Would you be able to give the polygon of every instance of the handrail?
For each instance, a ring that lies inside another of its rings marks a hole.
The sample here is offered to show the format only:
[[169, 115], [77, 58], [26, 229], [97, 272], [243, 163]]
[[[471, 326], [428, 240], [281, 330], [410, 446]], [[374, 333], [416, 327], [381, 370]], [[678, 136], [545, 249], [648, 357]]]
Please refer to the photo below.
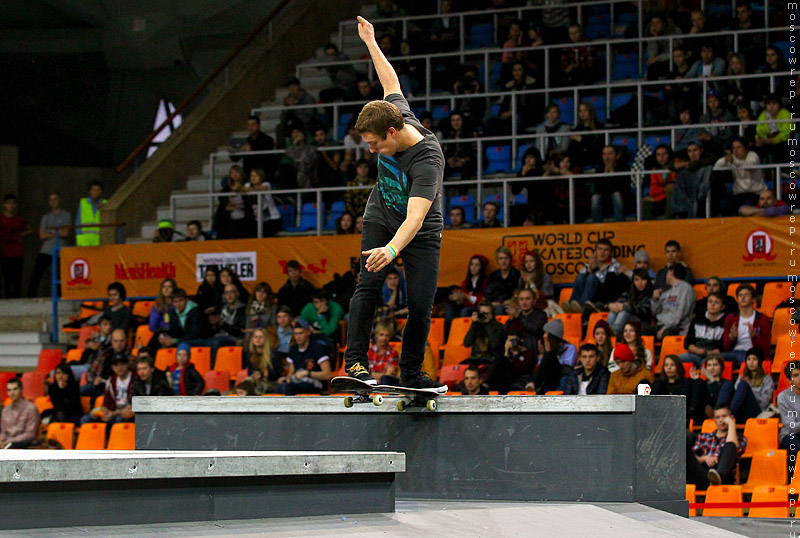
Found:
[[292, 0], [282, 0], [256, 28], [218, 65], [216, 69], [203, 80], [175, 109], [164, 121], [164, 122], [151, 132], [123, 162], [116, 169], [117, 173], [124, 171], [151, 143], [154, 139], [166, 126], [171, 124], [172, 120], [184, 111], [186, 107], [194, 101], [216, 78], [239, 54], [243, 50], [259, 35]]

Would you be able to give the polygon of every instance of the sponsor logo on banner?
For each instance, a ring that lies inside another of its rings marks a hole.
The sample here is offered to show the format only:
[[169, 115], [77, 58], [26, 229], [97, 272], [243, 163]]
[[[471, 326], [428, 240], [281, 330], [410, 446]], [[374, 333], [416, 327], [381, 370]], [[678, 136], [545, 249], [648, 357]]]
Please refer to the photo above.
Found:
[[758, 260], [772, 261], [776, 258], [776, 254], [773, 254], [774, 243], [773, 239], [769, 233], [762, 229], [751, 231], [746, 241], [746, 248], [747, 254], [742, 256], [742, 259], [747, 262]]
[[70, 278], [67, 283], [68, 286], [73, 286], [82, 285], [89, 286], [93, 282], [88, 278], [89, 276], [90, 267], [86, 259], [78, 258], [71, 262], [69, 269], [69, 274]]
[[132, 280], [155, 279], [175, 278], [177, 274], [177, 267], [171, 262], [163, 262], [158, 265], [151, 265], [145, 262], [130, 266], [126, 266], [122, 264], [115, 264], [114, 269], [115, 280]]
[[[302, 271], [306, 271], [311, 273], [315, 275], [325, 274], [327, 273], [326, 268], [327, 262], [328, 260], [323, 258], [318, 261], [320, 262], [309, 263], [306, 265], [300, 264]], [[286, 273], [287, 266], [288, 260], [278, 260], [278, 262], [281, 267], [284, 274]], [[351, 268], [353, 266], [351, 257]]]
[[196, 256], [196, 282], [203, 282], [206, 269], [210, 266], [214, 266], [219, 270], [223, 268], [231, 268], [237, 275], [241, 281], [257, 281], [257, 254], [254, 250], [247, 252], [198, 253]]

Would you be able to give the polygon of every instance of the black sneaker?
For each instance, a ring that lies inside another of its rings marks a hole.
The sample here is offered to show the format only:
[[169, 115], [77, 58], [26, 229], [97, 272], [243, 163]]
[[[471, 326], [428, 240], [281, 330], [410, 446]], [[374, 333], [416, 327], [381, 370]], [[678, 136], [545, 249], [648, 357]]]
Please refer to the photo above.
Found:
[[401, 377], [400, 386], [417, 389], [423, 389], [430, 390], [439, 394], [443, 394], [447, 392], [448, 388], [446, 384], [440, 382], [432, 379], [423, 371], [409, 377]]
[[377, 385], [377, 381], [373, 378], [368, 369], [364, 365], [359, 362], [353, 363], [353, 365], [346, 369], [348, 376], [371, 385]]

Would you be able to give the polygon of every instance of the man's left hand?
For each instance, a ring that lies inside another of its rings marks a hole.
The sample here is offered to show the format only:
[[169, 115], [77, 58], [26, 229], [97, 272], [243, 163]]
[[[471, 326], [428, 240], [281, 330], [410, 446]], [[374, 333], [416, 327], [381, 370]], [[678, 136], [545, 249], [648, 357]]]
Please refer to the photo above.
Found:
[[379, 247], [366, 251], [362, 251], [362, 255], [367, 257], [365, 265], [366, 269], [370, 272], [377, 272], [381, 270], [392, 262], [394, 258], [393, 257], [391, 251], [388, 247]]

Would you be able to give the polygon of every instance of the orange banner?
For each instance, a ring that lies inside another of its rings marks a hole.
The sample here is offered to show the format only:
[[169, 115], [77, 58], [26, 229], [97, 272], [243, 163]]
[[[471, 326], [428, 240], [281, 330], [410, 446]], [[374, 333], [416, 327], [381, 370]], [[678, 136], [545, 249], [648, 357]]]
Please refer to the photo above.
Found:
[[[477, 252], [493, 259], [494, 249], [505, 244], [514, 252], [514, 265], [519, 268], [525, 251], [537, 249], [555, 283], [569, 283], [597, 240], [605, 237], [612, 241], [616, 258], [631, 268], [635, 251], [644, 247], [651, 256], [651, 264], [656, 270], [664, 265], [664, 243], [673, 238], [681, 243], [685, 261], [691, 266], [696, 279], [716, 275], [724, 278], [779, 277], [791, 272], [790, 249], [795, 225], [793, 216], [776, 218], [739, 218], [628, 223], [582, 224], [567, 226], [547, 226], [445, 231], [442, 244], [439, 285], [459, 284], [465, 277], [470, 256]], [[106, 297], [106, 285], [114, 281], [123, 282], [130, 297], [154, 296], [162, 278], [172, 277], [191, 294], [198, 288], [205, 265], [234, 267], [246, 286], [252, 288], [258, 281], [267, 281], [276, 291], [286, 281], [285, 268], [287, 260], [297, 259], [304, 268], [303, 276], [316, 286], [321, 286], [349, 269], [352, 260], [359, 255], [360, 235], [332, 235], [239, 240], [73, 247], [63, 249], [60, 257], [63, 299], [94, 299]]]

